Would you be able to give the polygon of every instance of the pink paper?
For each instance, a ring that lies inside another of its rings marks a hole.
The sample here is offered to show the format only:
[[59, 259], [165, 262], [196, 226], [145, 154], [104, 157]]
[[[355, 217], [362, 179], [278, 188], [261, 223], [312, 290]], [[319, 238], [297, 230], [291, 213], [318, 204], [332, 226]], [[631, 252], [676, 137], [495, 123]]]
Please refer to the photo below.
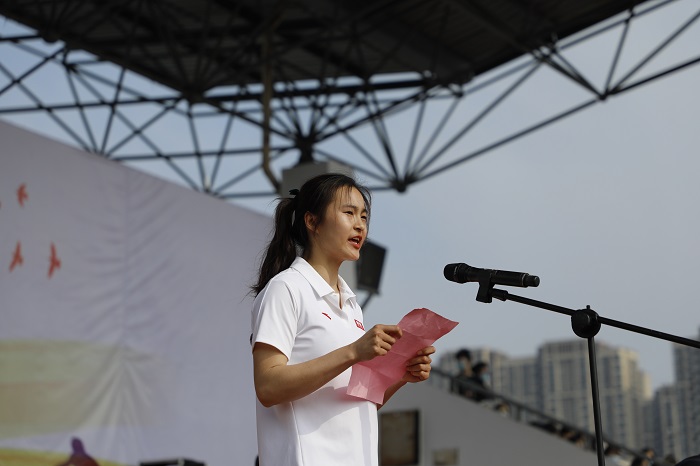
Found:
[[452, 330], [458, 323], [445, 318], [425, 308], [413, 310], [404, 316], [398, 324], [403, 334], [391, 348], [387, 354], [367, 361], [355, 364], [352, 368], [352, 372], [347, 391], [348, 395], [363, 398], [378, 404], [383, 404], [385, 390], [403, 377], [406, 371], [406, 362], [416, 356], [418, 351], [431, 345], [438, 339]]

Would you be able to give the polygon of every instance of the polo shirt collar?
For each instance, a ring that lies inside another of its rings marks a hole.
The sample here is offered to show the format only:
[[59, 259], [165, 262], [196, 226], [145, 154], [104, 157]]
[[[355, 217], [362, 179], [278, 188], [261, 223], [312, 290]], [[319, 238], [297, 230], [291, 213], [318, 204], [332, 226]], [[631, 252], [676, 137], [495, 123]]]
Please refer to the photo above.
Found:
[[[331, 294], [335, 291], [306, 260], [299, 256], [297, 256], [290, 267], [299, 272], [310, 284], [314, 290], [321, 298]], [[356, 301], [356, 295], [341, 276], [339, 276], [339, 285], [344, 301], [352, 300]]]
[[344, 279], [340, 275], [338, 276], [339, 282], [339, 286], [341, 290], [341, 294], [343, 297], [344, 301], [351, 301], [356, 302], [356, 296], [352, 289], [348, 286]]

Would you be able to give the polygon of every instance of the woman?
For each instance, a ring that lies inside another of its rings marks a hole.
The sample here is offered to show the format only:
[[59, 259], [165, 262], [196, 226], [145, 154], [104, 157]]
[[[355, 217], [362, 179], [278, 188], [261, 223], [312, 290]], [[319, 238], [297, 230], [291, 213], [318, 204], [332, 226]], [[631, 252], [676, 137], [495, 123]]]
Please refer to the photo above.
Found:
[[[377, 405], [369, 401], [346, 395], [352, 364], [387, 354], [402, 333], [396, 325], [376, 325], [365, 333], [362, 312], [353, 292], [338, 274], [339, 266], [346, 260], [356, 261], [367, 235], [370, 212], [370, 193], [349, 177], [339, 174], [319, 175], [306, 182], [293, 198], [281, 200], [276, 210], [274, 235], [267, 249], [253, 290], [256, 295], [252, 316], [252, 337], [259, 456], [261, 466], [278, 466], [377, 465]], [[431, 357], [435, 350], [432, 346], [423, 349], [407, 362], [405, 377], [385, 391], [384, 403], [405, 383], [425, 380], [429, 377]]]

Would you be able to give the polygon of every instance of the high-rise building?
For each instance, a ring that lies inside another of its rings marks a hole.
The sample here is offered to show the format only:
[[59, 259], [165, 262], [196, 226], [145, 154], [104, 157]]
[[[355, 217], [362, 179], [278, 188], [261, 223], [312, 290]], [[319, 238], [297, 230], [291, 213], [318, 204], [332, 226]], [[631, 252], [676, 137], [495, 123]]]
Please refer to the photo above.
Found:
[[[696, 454], [700, 451], [700, 349], [676, 344], [674, 348], [674, 363], [678, 408], [680, 415], [680, 441], [682, 452], [681, 457]], [[700, 339], [700, 330], [697, 338]]]
[[539, 348], [537, 358], [541, 379], [541, 389], [539, 395], [541, 410], [559, 419], [590, 431], [594, 430], [593, 410], [586, 341], [582, 340], [564, 341], [546, 343]]
[[[597, 370], [602, 426], [605, 437], [632, 448], [641, 448], [648, 439], [645, 435], [643, 408], [651, 397], [650, 382], [648, 376], [639, 369], [637, 353], [628, 349], [612, 347], [600, 342], [596, 342]], [[579, 339], [544, 344], [538, 351], [538, 365], [542, 380], [541, 397], [541, 410], [566, 422], [591, 431], [595, 430], [588, 349], [587, 340]]]
[[535, 357], [521, 357], [515, 358], [502, 362], [498, 372], [494, 372], [493, 379], [494, 387], [499, 386], [498, 392], [506, 394], [508, 397], [540, 411], [540, 395], [541, 389], [537, 361]]
[[684, 458], [687, 454], [686, 436], [683, 424], [682, 414], [679, 408], [678, 397], [678, 390], [676, 385], [668, 385], [660, 388], [655, 392], [653, 400], [649, 408], [650, 428], [650, 432], [652, 439], [648, 444], [652, 446], [655, 451], [665, 455], [669, 454], [673, 454], [676, 459]]

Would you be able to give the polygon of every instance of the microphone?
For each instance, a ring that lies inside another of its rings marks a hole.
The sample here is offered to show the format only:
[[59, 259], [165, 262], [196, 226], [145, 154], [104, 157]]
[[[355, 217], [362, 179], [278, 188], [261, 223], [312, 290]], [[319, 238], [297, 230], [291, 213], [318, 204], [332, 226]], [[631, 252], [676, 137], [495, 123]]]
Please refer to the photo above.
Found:
[[447, 264], [444, 269], [444, 275], [446, 279], [457, 283], [476, 282], [481, 282], [482, 279], [488, 279], [490, 284], [521, 287], [537, 287], [540, 281], [539, 277], [525, 273], [486, 269], [475, 268], [463, 263]]

